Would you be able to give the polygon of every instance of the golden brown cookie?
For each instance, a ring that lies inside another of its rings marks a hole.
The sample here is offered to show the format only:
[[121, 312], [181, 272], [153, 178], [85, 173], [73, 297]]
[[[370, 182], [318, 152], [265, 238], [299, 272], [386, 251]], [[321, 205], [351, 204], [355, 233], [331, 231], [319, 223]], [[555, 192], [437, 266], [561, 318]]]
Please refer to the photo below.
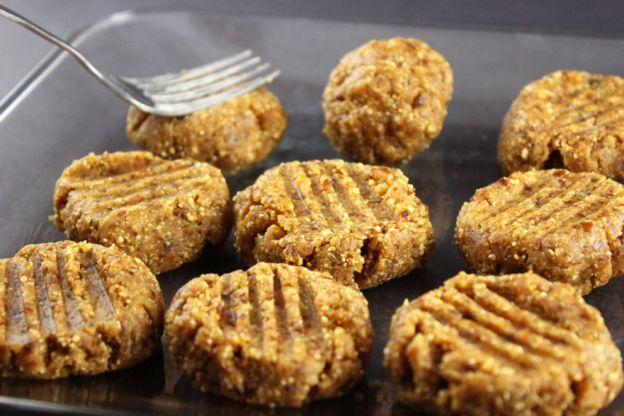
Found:
[[167, 159], [189, 158], [209, 163], [221, 169], [226, 175], [254, 164], [266, 158], [281, 140], [287, 125], [287, 115], [279, 100], [265, 88], [261, 88], [200, 111], [181, 117], [169, 117], [147, 114], [131, 106], [128, 112], [126, 132], [129, 140], [141, 147]]
[[116, 247], [107, 248], [99, 245], [64, 241], [60, 242], [25, 246], [13, 258], [0, 260], [0, 371], [1, 377], [50, 378], [99, 373], [132, 366], [148, 357], [160, 343], [164, 310], [163, 297], [156, 278], [140, 260], [129, 256]]
[[222, 174], [217, 168], [205, 163], [189, 160], [166, 161], [146, 151], [107, 153], [97, 155], [91, 154], [74, 162], [65, 170], [57, 181], [54, 198], [54, 224], [74, 240], [84, 240], [109, 246], [115, 244], [130, 254], [141, 259], [155, 274], [173, 269], [196, 258], [207, 244], [220, 244], [227, 236], [231, 223], [231, 203], [228, 187]]
[[500, 163], [506, 173], [522, 170], [563, 167], [573, 171], [594, 171], [619, 180], [624, 180], [624, 79], [617, 76], [609, 76], [571, 70], [554, 72], [525, 86], [512, 104], [503, 122], [498, 147], [498, 155]]
[[614, 343], [599, 311], [586, 303], [575, 288], [567, 284], [551, 282], [533, 273], [498, 276], [479, 276], [462, 273], [438, 288], [399, 308], [393, 316], [388, 344], [385, 349], [385, 365], [391, 377], [405, 383], [399, 399], [411, 405], [446, 415], [514, 415], [518, 416], [547, 415], [592, 415], [612, 401], [621, 389], [623, 377], [620, 351]]
[[298, 407], [307, 402], [341, 395], [356, 383], [363, 374], [363, 366], [371, 350], [372, 331], [366, 298], [357, 290], [337, 283], [328, 274], [283, 264], [260, 263], [245, 271], [237, 271], [220, 276], [209, 274], [193, 279], [179, 290], [166, 314], [166, 332], [170, 349], [177, 363], [198, 388], [247, 402], [266, 405]]
[[238, 193], [234, 199], [236, 230], [236, 246], [249, 263], [260, 261], [283, 262], [329, 272], [338, 281], [348, 285], [356, 284], [361, 288], [368, 288], [406, 274], [420, 265], [433, 244], [433, 231], [427, 208], [416, 196], [414, 189], [400, 170], [386, 167], [344, 162], [340, 160], [292, 162], [282, 164], [265, 172], [253, 185]]
[[532, 270], [552, 280], [562, 281], [574, 285], [585, 294], [594, 288], [605, 284], [612, 278], [624, 273], [624, 248], [622, 243], [624, 222], [624, 186], [599, 174], [586, 172], [576, 173], [558, 169], [541, 171], [517, 172], [477, 191], [470, 201], [464, 204], [458, 216], [455, 235], [457, 246], [471, 267], [479, 273], [489, 274], [508, 273]]
[[323, 95], [323, 108], [325, 116], [324, 133], [338, 150], [363, 162], [370, 163], [405, 163], [415, 155], [425, 150], [441, 131], [453, 90], [453, 79], [451, 67], [441, 54], [420, 40], [407, 38], [393, 38], [385, 40], [373, 40], [346, 54], [332, 72]]

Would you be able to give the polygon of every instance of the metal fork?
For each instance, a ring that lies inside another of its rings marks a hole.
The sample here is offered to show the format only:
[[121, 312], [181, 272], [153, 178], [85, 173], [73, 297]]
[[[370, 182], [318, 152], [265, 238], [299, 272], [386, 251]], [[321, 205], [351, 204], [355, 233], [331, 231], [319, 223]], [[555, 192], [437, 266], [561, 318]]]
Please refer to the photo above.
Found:
[[272, 81], [281, 73], [278, 69], [269, 72], [270, 64], [264, 63], [249, 50], [194, 68], [174, 73], [144, 78], [120, 77], [104, 74], [96, 68], [75, 48], [58, 37], [7, 7], [0, 5], [0, 16], [17, 23], [71, 54], [86, 69], [110, 90], [130, 104], [145, 112], [167, 116], [180, 116], [214, 105], [253, 90]]

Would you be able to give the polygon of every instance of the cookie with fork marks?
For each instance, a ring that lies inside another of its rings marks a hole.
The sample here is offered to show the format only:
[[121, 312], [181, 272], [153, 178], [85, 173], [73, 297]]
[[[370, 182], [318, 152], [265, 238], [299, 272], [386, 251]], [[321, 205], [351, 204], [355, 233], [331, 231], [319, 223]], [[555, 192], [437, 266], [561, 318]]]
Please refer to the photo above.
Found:
[[433, 230], [427, 207], [416, 197], [414, 188], [399, 169], [345, 162], [341, 160], [312, 161], [284, 163], [267, 171], [251, 186], [237, 194], [234, 199], [236, 230], [236, 246], [250, 264], [258, 261], [283, 262], [328, 272], [341, 283], [369, 288], [404, 275], [422, 264], [433, 243]]
[[227, 236], [231, 223], [231, 202], [228, 187], [220, 170], [208, 164], [191, 160], [166, 161], [148, 152], [136, 151], [98, 154], [91, 154], [74, 162], [62, 174], [57, 182], [54, 197], [54, 224], [74, 240], [84, 240], [109, 246], [115, 244], [131, 255], [140, 258], [155, 274], [168, 271], [196, 258], [205, 246], [220, 244]]
[[163, 297], [156, 278], [141, 261], [126, 254], [118, 248], [69, 241], [24, 246], [13, 258], [0, 259], [0, 373], [4, 377], [52, 379], [72, 375], [90, 375], [132, 366], [146, 358], [160, 345], [164, 310]]
[[445, 282], [443, 286], [401, 306], [392, 317], [389, 340], [385, 349], [385, 365], [391, 377], [404, 383], [399, 399], [415, 407], [446, 415], [517, 415], [521, 416], [544, 415], [591, 415], [609, 404], [621, 389], [623, 380], [621, 354], [610, 334], [599, 311], [586, 303], [575, 288], [565, 283], [551, 282], [533, 273], [487, 276], [470, 275], [463, 272]]
[[339, 396], [348, 390], [362, 377], [364, 364], [371, 350], [372, 332], [367, 302], [359, 290], [339, 284], [328, 274], [283, 264], [259, 263], [246, 271], [240, 270], [220, 276], [209, 274], [195, 278], [182, 287], [175, 296], [166, 314], [166, 332], [172, 354], [183, 371], [198, 388], [242, 401], [264, 405], [298, 407], [309, 401]]
[[602, 175], [589, 172], [576, 173], [560, 170], [517, 172], [477, 191], [470, 201], [463, 205], [458, 215], [455, 235], [457, 246], [472, 269], [479, 273], [489, 274], [521, 272], [532, 270], [547, 278], [572, 284], [585, 294], [624, 272], [624, 248], [622, 244], [624, 221], [624, 186]]
[[565, 70], [551, 73], [525, 86], [512, 104], [503, 121], [498, 146], [498, 158], [503, 169], [507, 173], [537, 169], [563, 167], [572, 171], [593, 171], [621, 181], [624, 176], [624, 78], [613, 75], [603, 75], [573, 70]]

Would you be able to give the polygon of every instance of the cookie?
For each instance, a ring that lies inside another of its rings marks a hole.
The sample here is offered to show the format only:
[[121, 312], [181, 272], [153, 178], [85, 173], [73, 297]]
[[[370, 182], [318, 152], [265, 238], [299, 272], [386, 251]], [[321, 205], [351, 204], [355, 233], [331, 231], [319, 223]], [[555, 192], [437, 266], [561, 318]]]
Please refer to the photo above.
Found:
[[562, 167], [574, 171], [589, 171], [598, 172], [615, 179], [624, 180], [624, 79], [617, 76], [600, 75], [579, 71], [570, 70], [554, 72], [525, 86], [512, 104], [503, 122], [498, 145], [498, 158], [505, 173], [535, 169]]
[[253, 185], [238, 193], [234, 199], [236, 237], [235, 244], [247, 262], [254, 263], [260, 261], [283, 262], [329, 272], [339, 282], [364, 288], [375, 286], [406, 274], [423, 263], [423, 258], [430, 250], [433, 243], [433, 231], [427, 208], [416, 196], [414, 189], [400, 170], [386, 167], [344, 162], [340, 160], [292, 162], [282, 164], [265, 172]]
[[84, 240], [109, 246], [115, 244], [129, 254], [139, 258], [155, 273], [168, 271], [196, 258], [205, 246], [219, 244], [227, 237], [231, 224], [231, 204], [229, 191], [223, 175], [217, 168], [205, 163], [189, 160], [166, 161], [146, 151], [107, 153], [97, 155], [91, 154], [72, 163], [62, 174], [57, 182], [54, 196], [54, 224], [74, 240]]
[[338, 150], [360, 161], [368, 163], [403, 163], [425, 150], [441, 131], [453, 90], [452, 68], [442, 55], [420, 40], [407, 38], [393, 38], [384, 40], [373, 40], [346, 54], [332, 72], [323, 94], [323, 108], [325, 116], [324, 133]]
[[13, 258], [0, 260], [0, 376], [49, 379], [75, 375], [90, 375], [132, 366], [146, 358], [160, 345], [164, 310], [163, 297], [156, 278], [140, 260], [129, 256], [116, 247], [107, 248], [99, 245], [65, 241], [25, 246]]
[[479, 276], [462, 273], [438, 288], [399, 308], [392, 318], [389, 341], [385, 349], [385, 365], [391, 377], [405, 383], [399, 399], [416, 407], [447, 415], [592, 415], [613, 400], [622, 387], [622, 365], [620, 351], [614, 343], [599, 311], [586, 303], [576, 289], [567, 284], [549, 281], [533, 273], [498, 276]]
[[259, 162], [266, 158], [279, 143], [287, 126], [287, 115], [278, 98], [264, 88], [259, 89], [183, 117], [169, 117], [147, 114], [132, 106], [128, 111], [126, 132], [129, 140], [144, 149], [168, 159], [188, 158], [209, 163], [219, 168], [227, 175]]
[[166, 314], [166, 332], [172, 356], [197, 388], [227, 396], [234, 399], [262, 405], [298, 407], [309, 401], [338, 396], [349, 390], [362, 376], [364, 364], [371, 350], [372, 332], [366, 298], [358, 290], [338, 284], [328, 274], [283, 264], [260, 263], [245, 271], [237, 271], [220, 276], [209, 274], [193, 279], [179, 290]]
[[462, 206], [457, 219], [455, 238], [458, 248], [472, 269], [484, 274], [511, 273], [532, 270], [547, 278], [572, 284], [585, 294], [594, 288], [605, 284], [612, 278], [624, 273], [624, 248], [622, 243], [624, 220], [624, 186], [599, 174], [586, 172], [578, 173], [557, 169], [540, 171], [517, 172], [477, 191], [470, 201]]

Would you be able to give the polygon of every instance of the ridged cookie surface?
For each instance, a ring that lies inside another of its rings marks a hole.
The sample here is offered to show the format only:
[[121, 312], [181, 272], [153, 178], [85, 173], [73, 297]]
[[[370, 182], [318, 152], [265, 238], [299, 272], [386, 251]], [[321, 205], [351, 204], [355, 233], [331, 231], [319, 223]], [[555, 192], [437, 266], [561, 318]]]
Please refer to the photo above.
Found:
[[473, 270], [486, 274], [508, 273], [532, 270], [547, 278], [572, 284], [585, 294], [624, 272], [624, 248], [623, 244], [624, 210], [624, 186], [599, 174], [586, 172], [574, 173], [564, 170], [545, 170], [543, 171], [517, 172], [477, 191], [470, 201], [463, 205], [458, 216], [455, 235], [457, 246]]
[[207, 244], [220, 244], [227, 236], [231, 223], [231, 202], [228, 187], [222, 174], [218, 169], [208, 164], [190, 160], [166, 161], [146, 151], [108, 153], [97, 155], [91, 154], [74, 162], [66, 168], [57, 182], [54, 197], [54, 224], [74, 240], [84, 240], [109, 246], [115, 244], [129, 254], [139, 258], [155, 273], [168, 271], [196, 258]]
[[498, 157], [504, 172], [559, 167], [575, 171], [594, 171], [619, 180], [624, 179], [624, 98], [624, 79], [620, 77], [595, 74], [581, 71], [568, 70], [554, 72], [525, 86], [512, 104], [503, 122], [498, 147]]
[[337, 283], [328, 274], [283, 264], [260, 263], [245, 271], [237, 271], [220, 276], [209, 274], [191, 280], [176, 294], [166, 315], [166, 332], [172, 354], [182, 369], [201, 390], [219, 393], [235, 399], [258, 404], [297, 407], [308, 401], [338, 396], [354, 385], [363, 374], [363, 366], [371, 350], [372, 332], [367, 303], [360, 291]]
[[399, 308], [393, 316], [388, 343], [385, 350], [385, 365], [392, 377], [403, 381], [404, 387], [400, 397], [406, 403], [444, 415], [591, 415], [611, 402], [622, 387], [622, 365], [620, 351], [613, 341], [599, 311], [584, 302], [580, 294], [570, 285], [549, 281], [533, 273], [497, 276], [480, 276], [461, 273], [442, 286]]
[[109, 248], [94, 244], [66, 241], [25, 246], [13, 258], [0, 260], [0, 373], [3, 377], [54, 378], [80, 374], [93, 374], [132, 366], [149, 356], [160, 343], [163, 320], [163, 298], [156, 278], [141, 261], [129, 256], [116, 247]]
[[433, 244], [433, 231], [427, 207], [416, 197], [414, 189], [400, 169], [344, 162], [340, 160], [292, 162], [282, 164], [265, 172], [253, 185], [238, 193], [234, 199], [236, 227], [236, 246], [250, 264], [258, 261], [283, 262], [328, 272], [340, 282], [365, 289], [406, 274], [420, 265]]

